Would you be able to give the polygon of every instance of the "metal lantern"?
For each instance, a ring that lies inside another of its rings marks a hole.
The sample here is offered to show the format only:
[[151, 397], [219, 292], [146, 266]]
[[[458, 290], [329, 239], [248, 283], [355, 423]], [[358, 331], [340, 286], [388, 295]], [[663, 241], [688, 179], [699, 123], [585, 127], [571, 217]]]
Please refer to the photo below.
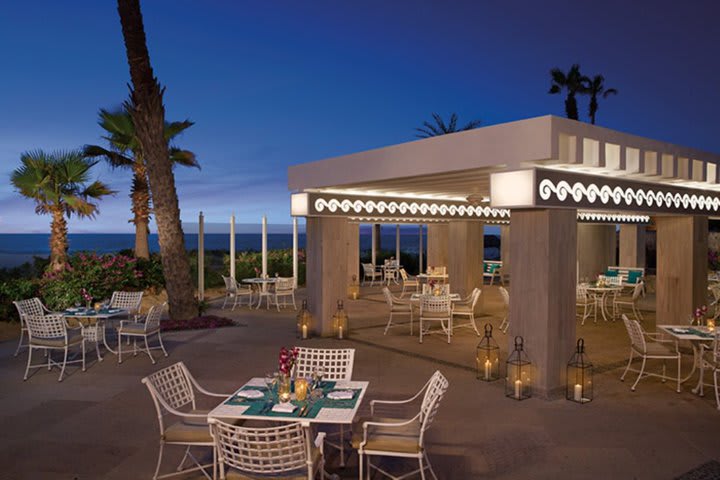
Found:
[[531, 374], [532, 364], [524, 350], [523, 338], [520, 336], [516, 336], [514, 342], [514, 349], [510, 354], [506, 363], [507, 372], [506, 377], [505, 393], [507, 397], [519, 400], [530, 398], [531, 394]]
[[334, 333], [336, 338], [341, 339], [347, 338], [349, 333], [348, 328], [348, 318], [346, 313], [343, 307], [343, 301], [338, 299], [337, 306], [337, 310], [333, 316], [333, 323]]
[[352, 282], [347, 288], [347, 295], [349, 299], [356, 300], [360, 297], [360, 287], [357, 281], [357, 276], [353, 274], [352, 278]]
[[477, 378], [488, 382], [497, 380], [499, 377], [499, 347], [492, 335], [492, 325], [488, 323], [484, 328], [484, 336], [476, 347], [476, 358]]
[[304, 299], [300, 310], [297, 316], [297, 327], [296, 338], [304, 340], [309, 338], [311, 334], [312, 322], [312, 316], [308, 310], [307, 305], [307, 301], [308, 300]]
[[572, 401], [579, 403], [587, 403], [593, 400], [593, 365], [585, 353], [584, 345], [584, 341], [581, 337], [577, 342], [576, 350], [567, 365], [566, 378], [566, 399]]

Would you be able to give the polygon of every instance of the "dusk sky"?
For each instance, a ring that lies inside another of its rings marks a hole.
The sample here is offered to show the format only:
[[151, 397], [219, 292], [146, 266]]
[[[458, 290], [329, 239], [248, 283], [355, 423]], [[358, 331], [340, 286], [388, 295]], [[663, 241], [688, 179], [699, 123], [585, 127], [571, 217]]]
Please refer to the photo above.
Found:
[[[180, 168], [175, 172], [184, 222], [196, 221], [198, 211], [203, 210], [209, 222], [223, 222], [235, 211], [238, 223], [256, 223], [264, 212], [272, 223], [290, 223], [286, 168], [290, 165], [413, 140], [415, 127], [438, 111], [444, 118], [457, 111], [462, 122], [478, 118], [486, 125], [549, 114], [564, 116], [563, 96], [548, 95], [550, 69], [579, 63], [585, 75], [605, 74], [607, 86], [617, 88], [620, 94], [601, 103], [597, 122], [603, 126], [720, 153], [720, 57], [718, 53], [720, 4], [716, 0], [692, 1], [663, 0], [586, 2], [525, 0], [448, 2], [410, 1], [336, 2], [143, 0], [142, 6], [151, 60], [160, 82], [166, 87], [167, 120], [190, 119], [196, 123], [176, 143], [195, 152], [203, 170]], [[50, 218], [35, 215], [33, 202], [18, 196], [8, 178], [24, 150], [76, 148], [88, 143], [102, 143], [97, 117], [98, 108], [114, 108], [127, 98], [129, 74], [115, 1], [61, 1], [6, 2], [0, 15], [2, 66], [0, 85], [0, 232], [49, 232]], [[70, 222], [70, 232], [128, 232], [130, 173], [97, 166], [97, 175], [119, 193], [101, 202], [98, 219]], [[587, 99], [580, 99], [582, 118], [587, 119]]]

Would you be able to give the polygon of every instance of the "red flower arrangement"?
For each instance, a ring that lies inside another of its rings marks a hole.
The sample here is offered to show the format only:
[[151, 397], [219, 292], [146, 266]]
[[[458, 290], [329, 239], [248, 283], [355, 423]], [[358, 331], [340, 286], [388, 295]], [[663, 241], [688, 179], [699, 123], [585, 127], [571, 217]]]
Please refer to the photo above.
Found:
[[281, 374], [288, 375], [290, 374], [295, 363], [296, 363], [299, 352], [299, 349], [296, 347], [289, 349], [285, 347], [281, 347], [279, 355], [279, 370]]
[[707, 306], [703, 305], [704, 306], [698, 307], [696, 308], [694, 314], [695, 319], [698, 324], [700, 324], [701, 320], [706, 316], [707, 312], [708, 311]]

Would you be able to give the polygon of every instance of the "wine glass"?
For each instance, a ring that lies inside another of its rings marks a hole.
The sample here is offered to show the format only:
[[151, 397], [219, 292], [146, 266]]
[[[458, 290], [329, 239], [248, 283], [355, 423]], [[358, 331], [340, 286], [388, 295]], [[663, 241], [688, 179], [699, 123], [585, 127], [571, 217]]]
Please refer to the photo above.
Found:
[[268, 391], [268, 398], [272, 398], [273, 392], [273, 388], [276, 381], [276, 374], [272, 372], [269, 372], [265, 374], [264, 381]]
[[322, 385], [323, 378], [325, 374], [325, 368], [321, 366], [317, 367], [317, 376], [318, 386], [321, 387]]

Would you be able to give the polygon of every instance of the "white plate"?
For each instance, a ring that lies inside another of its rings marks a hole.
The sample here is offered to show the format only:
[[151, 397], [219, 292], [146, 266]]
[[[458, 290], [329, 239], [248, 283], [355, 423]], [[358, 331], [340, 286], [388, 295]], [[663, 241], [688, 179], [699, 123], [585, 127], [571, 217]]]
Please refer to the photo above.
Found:
[[328, 393], [327, 398], [334, 400], [351, 400], [354, 396], [354, 392], [351, 390], [336, 390]]
[[287, 402], [289, 403], [281, 404], [277, 404], [272, 407], [272, 411], [278, 413], [292, 413], [296, 408], [296, 406], [291, 403]]
[[263, 398], [264, 397], [264, 393], [258, 390], [252, 389], [248, 389], [240, 391], [237, 394], [238, 397], [253, 399]]

